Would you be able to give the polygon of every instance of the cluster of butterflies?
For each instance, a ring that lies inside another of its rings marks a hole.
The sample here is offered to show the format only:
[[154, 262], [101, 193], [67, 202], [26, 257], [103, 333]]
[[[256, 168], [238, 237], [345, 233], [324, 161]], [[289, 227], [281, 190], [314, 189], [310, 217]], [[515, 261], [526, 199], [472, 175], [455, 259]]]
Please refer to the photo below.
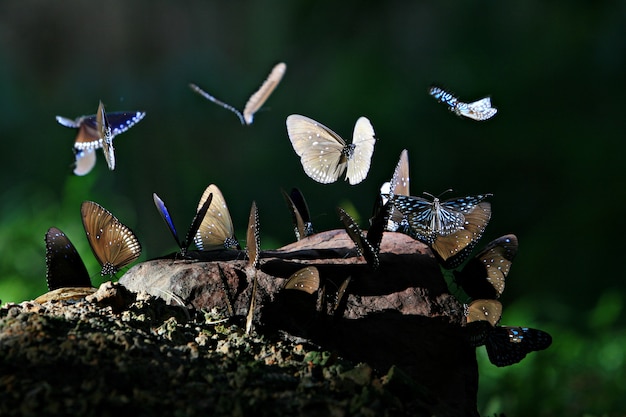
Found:
[[[504, 282], [518, 248], [515, 235], [507, 235], [493, 241], [475, 257], [467, 261], [491, 218], [490, 193], [443, 200], [425, 192], [427, 198], [410, 195], [408, 152], [403, 150], [390, 182], [382, 184], [366, 234], [343, 208], [337, 208], [338, 216], [355, 245], [358, 255], [363, 257], [371, 268], [378, 268], [380, 247], [384, 232], [405, 233], [429, 246], [453, 289], [460, 291], [461, 302], [466, 302], [466, 321], [470, 342], [476, 346], [485, 345], [490, 361], [499, 367], [519, 362], [530, 352], [545, 349], [552, 343], [550, 335], [540, 330], [521, 327], [498, 326], [503, 307], [498, 300], [504, 288]], [[306, 174], [315, 181], [325, 184], [335, 182], [345, 173], [345, 179], [352, 185], [362, 182], [368, 174], [376, 140], [371, 122], [363, 116], [357, 120], [350, 145], [327, 126], [305, 116], [293, 114], [286, 118], [287, 134]], [[185, 236], [179, 235], [164, 201], [155, 193], [153, 197], [155, 205], [180, 249], [178, 256], [193, 259], [194, 253], [189, 251], [192, 241], [200, 252], [227, 248], [241, 250], [224, 197], [216, 185], [212, 184], [206, 188], [199, 201], [196, 213]], [[140, 257], [141, 246], [133, 232], [108, 211], [95, 202], [84, 202], [81, 208], [83, 223], [90, 246], [101, 267], [101, 275], [112, 275]], [[57, 115], [57, 121], [65, 126], [79, 129], [74, 146], [76, 176], [88, 174], [95, 164], [95, 151], [101, 147], [109, 168], [113, 170], [115, 166], [113, 139], [143, 119], [145, 112], [121, 112], [106, 114], [101, 101], [97, 113], [72, 120]], [[84, 264], [66, 235], [57, 228], [50, 228], [46, 235], [47, 282], [50, 290], [66, 286], [92, 286]], [[280, 82], [286, 71], [286, 64], [280, 63], [274, 67], [261, 87], [251, 96], [242, 112], [211, 95], [195, 84], [190, 84], [190, 88], [207, 99], [236, 114], [243, 125], [252, 124], [255, 113], [260, 109]], [[489, 119], [496, 114], [489, 97], [470, 103], [462, 102], [452, 94], [438, 86], [432, 86], [428, 93], [456, 114], [478, 121]], [[253, 275], [253, 293], [245, 330], [250, 331], [255, 302], [260, 249], [258, 209], [253, 201], [246, 239], [248, 269]], [[289, 193], [281, 190], [292, 215], [295, 238], [299, 240], [315, 233], [305, 199], [300, 191], [295, 188]], [[301, 269], [287, 279], [284, 288], [313, 294], [321, 288], [318, 268], [310, 266]], [[339, 287], [330, 311], [337, 314], [350, 282], [349, 276]]]

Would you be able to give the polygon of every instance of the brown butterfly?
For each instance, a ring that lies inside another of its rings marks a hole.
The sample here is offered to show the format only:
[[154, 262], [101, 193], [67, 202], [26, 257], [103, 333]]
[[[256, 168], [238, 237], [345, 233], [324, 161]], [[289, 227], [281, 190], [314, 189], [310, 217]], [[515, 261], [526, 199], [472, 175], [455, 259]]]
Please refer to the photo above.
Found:
[[253, 122], [254, 115], [263, 105], [280, 82], [286, 70], [286, 64], [281, 62], [275, 65], [270, 73], [262, 85], [249, 99], [242, 113], [234, 107], [217, 99], [203, 90], [198, 86], [194, 84], [190, 84], [190, 88], [205, 98], [226, 109], [231, 111], [237, 115], [243, 125], [251, 125]]
[[138, 258], [141, 254], [141, 245], [132, 230], [123, 224], [107, 210], [95, 202], [89, 201], [84, 201], [81, 206], [81, 211], [82, 219], [87, 238], [94, 254], [101, 266], [101, 276], [112, 275]]
[[317, 268], [313, 266], [309, 266], [301, 269], [292, 274], [287, 280], [284, 285], [284, 289], [304, 291], [309, 294], [313, 294], [320, 288], [320, 281], [319, 272]]
[[194, 238], [194, 242], [199, 250], [206, 251], [236, 247], [237, 249], [241, 249], [239, 244], [235, 235], [232, 219], [224, 198], [219, 188], [215, 185], [211, 183], [205, 190], [199, 202], [197, 210], [199, 211], [207, 199], [209, 195], [213, 195], [211, 204]]
[[292, 219], [296, 240], [300, 240], [313, 234], [313, 228], [307, 203], [299, 188], [293, 188], [290, 194], [287, 194], [282, 188], [281, 191], [290, 211], [292, 215]]

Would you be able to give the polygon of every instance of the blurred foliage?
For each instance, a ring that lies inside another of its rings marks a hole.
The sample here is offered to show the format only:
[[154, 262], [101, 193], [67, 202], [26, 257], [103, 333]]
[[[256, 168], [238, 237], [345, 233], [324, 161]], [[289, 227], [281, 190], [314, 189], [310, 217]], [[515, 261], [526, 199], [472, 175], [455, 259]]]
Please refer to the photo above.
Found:
[[[481, 412], [511, 415], [617, 415], [626, 411], [620, 391], [624, 389], [624, 276], [613, 260], [620, 258], [625, 195], [623, 161], [625, 147], [622, 98], [626, 65], [625, 2], [507, 3], [492, 1], [463, 2], [281, 1], [110, 1], [98, 7], [79, 1], [10, 0], [0, 3], [0, 131], [4, 148], [0, 155], [0, 298], [5, 302], [31, 298], [45, 291], [44, 233], [51, 226], [59, 227], [72, 239], [97, 284], [99, 270], [85, 239], [79, 213], [80, 201], [91, 199], [105, 206], [137, 233], [145, 250], [140, 261], [172, 252], [176, 247], [151, 201], [155, 191], [165, 200], [177, 226], [185, 229], [207, 184], [217, 183], [225, 195], [240, 237], [244, 235], [250, 204], [255, 199], [260, 211], [262, 247], [276, 248], [293, 240], [280, 188], [300, 187], [307, 199], [317, 231], [341, 227], [334, 208], [341, 204], [365, 226], [377, 189], [390, 177], [401, 149], [409, 149], [413, 194], [454, 189], [456, 196], [492, 191], [494, 215], [483, 242], [507, 233], [517, 233], [521, 246], [503, 297], [505, 324], [534, 326], [551, 332], [555, 342], [548, 351], [530, 354], [521, 364], [499, 370], [487, 363], [481, 347]], [[289, 113], [305, 113], [349, 139], [355, 120], [363, 114], [371, 120], [379, 138], [369, 177], [353, 188], [340, 181], [323, 187], [306, 177], [287, 139], [284, 120]], [[71, 176], [73, 131], [55, 123], [54, 115], [73, 117], [94, 113], [101, 98], [109, 111], [146, 110], [146, 119], [116, 139], [117, 169], [109, 173], [100, 152], [94, 172], [82, 178]], [[289, 64], [285, 78], [250, 127], [241, 126], [234, 115], [192, 93], [186, 84], [193, 81], [222, 100], [240, 108], [278, 60]], [[484, 124], [457, 118], [425, 93], [430, 82], [442, 83], [468, 102], [490, 94], [499, 114]]]

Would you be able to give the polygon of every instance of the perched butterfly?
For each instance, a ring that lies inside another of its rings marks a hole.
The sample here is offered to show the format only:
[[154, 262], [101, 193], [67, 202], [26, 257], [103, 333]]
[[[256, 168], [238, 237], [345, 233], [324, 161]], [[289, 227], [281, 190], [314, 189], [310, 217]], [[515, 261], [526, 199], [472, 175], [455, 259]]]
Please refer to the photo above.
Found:
[[309, 266], [301, 269], [292, 274], [287, 280], [284, 285], [283, 289], [297, 290], [305, 292], [309, 294], [313, 294], [320, 288], [320, 281], [319, 272], [317, 268], [313, 266]]
[[[359, 255], [364, 257], [370, 267], [374, 268], [378, 268], [379, 264], [378, 248], [373, 245], [365, 236], [363, 232], [356, 222], [345, 210], [340, 207], [337, 207], [337, 211], [346, 231], [355, 244]], [[382, 239], [382, 231], [380, 235]], [[381, 244], [379, 240], [378, 245]]]
[[50, 227], [45, 235], [46, 251], [46, 264], [47, 268], [46, 273], [47, 284], [50, 291], [66, 287], [92, 287], [89, 275], [84, 263], [73, 245], [67, 236], [59, 229], [55, 227]]
[[258, 210], [255, 202], [253, 201], [250, 213], [246, 241], [247, 243], [246, 250], [249, 261], [249, 267], [258, 268], [259, 262], [260, 243], [259, 224], [259, 219]]
[[275, 65], [267, 78], [262, 85], [249, 99], [242, 113], [232, 106], [217, 99], [203, 90], [195, 84], [190, 84], [190, 88], [207, 99], [226, 109], [231, 111], [237, 115], [243, 125], [252, 125], [254, 114], [259, 110], [280, 82], [286, 70], [286, 64], [281, 62]]
[[473, 258], [469, 260], [462, 270], [458, 271], [453, 271], [455, 281], [471, 299], [495, 299], [500, 297], [505, 287], [505, 280], [508, 275], [513, 260], [517, 253], [518, 247], [518, 241], [516, 236], [512, 234], [508, 234], [500, 237], [491, 242], [479, 253]]
[[342, 315], [345, 309], [347, 302], [347, 297], [346, 295], [347, 289], [351, 281], [351, 276], [348, 276], [342, 283], [339, 287], [337, 291], [335, 300], [333, 304], [331, 314], [336, 317], [338, 317]]
[[452, 94], [437, 86], [431, 86], [429, 89], [429, 94], [439, 101], [445, 103], [449, 108], [453, 112], [459, 116], [463, 116], [478, 121], [486, 120], [494, 116], [497, 112], [496, 108], [491, 107], [490, 97], [486, 97], [480, 100], [470, 103], [461, 102]]
[[[75, 163], [74, 174], [81, 176], [89, 173], [95, 165], [96, 159], [95, 150], [103, 146], [98, 126], [96, 119], [97, 115], [82, 116], [75, 119], [71, 119], [60, 116], [56, 116], [57, 123], [67, 127], [79, 129], [75, 140], [74, 147]], [[146, 112], [135, 111], [137, 112], [119, 112], [107, 113], [106, 117], [111, 128], [112, 138], [126, 131], [143, 119]]]
[[552, 344], [552, 339], [551, 335], [544, 331], [536, 329], [524, 327], [497, 326], [487, 333], [485, 343], [488, 356], [491, 363], [499, 367], [511, 365], [519, 362], [530, 352], [543, 350], [548, 348]]
[[153, 194], [153, 199], [156, 207], [178, 245], [182, 256], [185, 257], [190, 246], [209, 208], [212, 201], [213, 195], [211, 194], [206, 198], [194, 217], [192, 222], [184, 239], [180, 239], [177, 232], [170, 215], [164, 203], [155, 192]]
[[[410, 196], [409, 181], [409, 170], [408, 151], [405, 149], [401, 152], [399, 160], [390, 182], [384, 183], [381, 187], [380, 192], [382, 196], [382, 204], [386, 203], [388, 199], [393, 199], [393, 195], [401, 195]], [[393, 205], [390, 209], [388, 223], [386, 227], [386, 231], [397, 231], [406, 232], [409, 226], [406, 217], [398, 210]]]
[[491, 217], [491, 204], [483, 200], [491, 196], [491, 194], [485, 194], [441, 201], [435, 196], [432, 201], [419, 197], [396, 195], [391, 200], [397, 209], [406, 217], [410, 227], [409, 233], [412, 237], [429, 245], [442, 260], [446, 268], [453, 268], [465, 260], [482, 235]]
[[239, 244], [235, 236], [233, 222], [225, 200], [217, 185], [211, 184], [205, 190], [201, 198], [198, 207], [199, 211], [210, 194], [213, 195], [211, 204], [194, 238], [194, 242], [199, 250], [204, 251], [236, 247], [237, 249], [241, 249]]
[[300, 240], [313, 234], [313, 228], [307, 203], [299, 189], [293, 188], [290, 194], [281, 189], [284, 198], [292, 215], [292, 218], [296, 240]]
[[84, 201], [81, 206], [81, 211], [83, 224], [89, 243], [94, 254], [101, 266], [101, 276], [112, 275], [138, 258], [141, 254], [141, 246], [137, 238], [134, 233], [107, 210], [95, 202], [89, 201]]
[[496, 326], [501, 317], [502, 311], [502, 305], [499, 301], [491, 299], [478, 299], [473, 301], [467, 306], [466, 317], [466, 323], [473, 323], [479, 321], [488, 321], [492, 326]]
[[335, 182], [346, 170], [346, 178], [352, 186], [364, 180], [368, 174], [376, 140], [373, 128], [369, 120], [364, 117], [360, 117], [355, 124], [352, 143], [348, 145], [340, 136], [322, 124], [302, 115], [293, 114], [288, 116], [286, 122], [288, 134], [294, 150], [300, 158], [305, 172], [309, 177], [318, 182], [325, 184]]
[[113, 143], [113, 137], [112, 129], [105, 112], [103, 103], [100, 100], [96, 118], [96, 124], [98, 128], [99, 137], [102, 139], [102, 149], [108, 166], [110, 170], [114, 170], [115, 166], [115, 157]]

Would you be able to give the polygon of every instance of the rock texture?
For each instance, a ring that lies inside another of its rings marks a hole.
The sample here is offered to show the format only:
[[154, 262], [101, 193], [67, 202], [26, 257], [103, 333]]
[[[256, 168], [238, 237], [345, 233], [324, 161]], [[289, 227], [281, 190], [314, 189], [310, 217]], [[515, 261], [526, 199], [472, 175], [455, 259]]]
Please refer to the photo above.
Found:
[[[384, 375], [393, 368], [403, 372], [433, 398], [462, 415], [475, 415], [478, 377], [475, 350], [466, 341], [462, 325], [464, 308], [449, 293], [436, 261], [426, 246], [402, 234], [386, 233], [381, 244], [380, 267], [374, 270], [357, 254], [353, 243], [343, 230], [333, 230], [317, 234], [274, 251], [262, 251], [259, 271], [250, 268], [244, 251], [195, 252], [190, 259], [177, 259], [177, 255], [136, 265], [123, 276], [119, 282], [134, 292], [145, 291], [168, 301], [206, 310], [214, 309], [230, 316], [233, 321], [242, 324], [249, 309], [253, 277], [258, 280], [254, 320], [257, 330], [269, 334], [281, 333], [302, 338], [345, 359], [369, 364], [376, 375]], [[308, 265], [315, 265], [320, 273], [321, 289], [313, 296], [300, 291], [282, 290], [286, 279], [297, 270]], [[348, 276], [350, 281], [338, 309], [334, 311], [340, 286]]]

